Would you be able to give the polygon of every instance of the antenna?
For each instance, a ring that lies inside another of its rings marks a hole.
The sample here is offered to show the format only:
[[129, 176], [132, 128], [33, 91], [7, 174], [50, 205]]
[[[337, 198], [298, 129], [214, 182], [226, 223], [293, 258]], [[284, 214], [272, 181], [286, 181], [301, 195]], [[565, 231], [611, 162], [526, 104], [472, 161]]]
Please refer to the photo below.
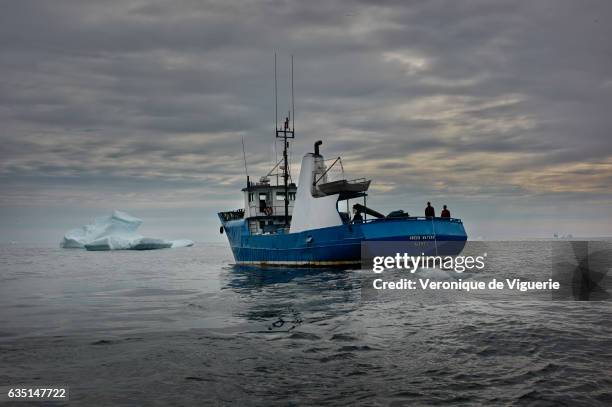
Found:
[[242, 142], [243, 158], [244, 162], [245, 172], [247, 179], [247, 187], [249, 187], [249, 178], [247, 164], [245, 149], [244, 136], [242, 136]]
[[277, 86], [277, 57], [275, 52], [274, 57], [274, 83], [275, 103], [275, 130], [278, 130], [278, 107]]
[[293, 131], [295, 130], [294, 125], [295, 119], [294, 98], [294, 89], [293, 70], [294, 62], [293, 64], [294, 58], [292, 54], [291, 57], [291, 108], [292, 112], [291, 117], [292, 115], [292, 127]]
[[[275, 110], [275, 135], [278, 131], [278, 98], [277, 93], [278, 95], [277, 88], [277, 55], [275, 51], [274, 56], [274, 88]], [[277, 137], [275, 137], [274, 149], [275, 155], [275, 161], [278, 161], [277, 142]], [[278, 172], [276, 178], [276, 185], [278, 185]]]
[[[289, 165], [288, 150], [289, 144], [288, 139], [295, 139], [292, 119], [292, 111], [290, 110], [280, 130], [278, 127], [278, 115], [277, 88], [276, 53], [275, 52], [275, 63], [274, 67], [275, 77], [275, 125], [276, 129], [275, 131], [277, 139], [282, 139], [283, 143], [283, 160], [282, 172], [284, 191], [284, 219], [285, 227], [289, 228], [289, 203], [288, 180], [290, 176], [289, 171]], [[293, 55], [291, 58], [291, 101], [292, 105], [291, 109], [293, 110]]]

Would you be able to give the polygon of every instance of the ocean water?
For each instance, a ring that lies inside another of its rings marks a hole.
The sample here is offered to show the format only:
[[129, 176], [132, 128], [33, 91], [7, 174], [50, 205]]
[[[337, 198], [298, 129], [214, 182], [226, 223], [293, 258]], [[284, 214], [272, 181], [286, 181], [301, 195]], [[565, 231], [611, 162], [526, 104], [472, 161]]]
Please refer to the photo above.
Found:
[[[236, 268], [226, 245], [200, 245], [190, 248], [141, 252], [91, 252], [53, 248], [27, 248], [8, 246], [0, 248], [0, 385], [69, 385], [71, 405], [121, 406], [154, 405], [530, 405], [612, 406], [612, 303], [608, 301], [551, 301], [548, 293], [537, 295], [515, 293], [479, 298], [462, 293], [416, 298], [405, 292], [380, 293], [371, 289], [372, 272], [367, 270], [269, 270]], [[548, 242], [492, 242], [485, 247], [468, 246], [466, 252], [488, 250], [492, 264], [480, 273], [465, 273], [461, 279], [510, 278], [539, 279], [549, 275], [555, 252]], [[446, 270], [430, 270], [423, 275], [433, 279], [457, 279]], [[401, 271], [390, 272], [386, 278], [402, 277]]]

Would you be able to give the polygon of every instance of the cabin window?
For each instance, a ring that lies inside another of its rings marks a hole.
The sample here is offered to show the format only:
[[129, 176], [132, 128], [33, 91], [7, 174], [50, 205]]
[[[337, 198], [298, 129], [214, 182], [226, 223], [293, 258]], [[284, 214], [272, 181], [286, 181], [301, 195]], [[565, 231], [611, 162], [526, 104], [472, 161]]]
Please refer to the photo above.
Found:
[[261, 230], [263, 230], [264, 229], [266, 225], [265, 221], [260, 221], [259, 224]]
[[261, 200], [266, 201], [268, 197], [266, 193], [260, 193], [259, 196], [259, 200], [261, 201], [263, 201]]
[[248, 197], [248, 201], [249, 203], [253, 202], [255, 198], [255, 194], [252, 192], [250, 193], [249, 193]]
[[[285, 196], [284, 192], [276, 192], [276, 200], [279, 201], [284, 201], [285, 197]], [[294, 192], [289, 192], [288, 195], [290, 201], [294, 201], [296, 196], [296, 193]]]

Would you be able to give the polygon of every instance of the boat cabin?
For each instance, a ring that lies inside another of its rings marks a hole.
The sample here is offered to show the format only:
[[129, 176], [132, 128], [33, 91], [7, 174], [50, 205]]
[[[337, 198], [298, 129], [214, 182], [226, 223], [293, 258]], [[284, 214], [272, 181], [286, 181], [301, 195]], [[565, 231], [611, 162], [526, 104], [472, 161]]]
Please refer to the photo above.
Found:
[[[285, 189], [284, 185], [271, 185], [268, 177], [262, 177], [257, 183], [249, 182], [248, 186], [242, 189], [244, 196], [244, 217], [247, 221], [251, 234], [259, 234], [278, 233], [280, 229], [285, 228]], [[290, 223], [297, 192], [297, 187], [293, 182], [287, 185], [288, 197], [288, 222]]]

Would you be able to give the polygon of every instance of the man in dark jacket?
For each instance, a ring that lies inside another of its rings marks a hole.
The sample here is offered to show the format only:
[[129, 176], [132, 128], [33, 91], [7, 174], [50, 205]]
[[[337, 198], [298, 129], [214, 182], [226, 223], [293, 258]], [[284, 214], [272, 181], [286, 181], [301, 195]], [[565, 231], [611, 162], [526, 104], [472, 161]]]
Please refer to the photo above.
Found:
[[431, 206], [430, 202], [427, 202], [427, 206], [425, 209], [425, 217], [435, 217], [435, 211], [434, 207]]
[[451, 216], [450, 211], [448, 210], [446, 205], [444, 205], [441, 213], [441, 217], [444, 218], [450, 218]]

